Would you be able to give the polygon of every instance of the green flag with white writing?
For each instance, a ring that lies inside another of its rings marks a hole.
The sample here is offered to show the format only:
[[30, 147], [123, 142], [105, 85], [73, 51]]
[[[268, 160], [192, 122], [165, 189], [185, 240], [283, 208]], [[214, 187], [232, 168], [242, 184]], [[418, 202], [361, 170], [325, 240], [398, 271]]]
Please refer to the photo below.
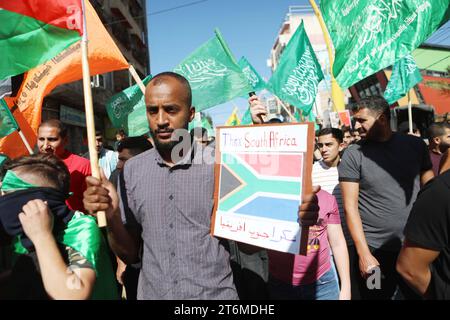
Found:
[[18, 129], [18, 125], [8, 106], [5, 101], [2, 98], [0, 101], [0, 138], [2, 138], [12, 133]]
[[216, 35], [196, 50], [179, 64], [173, 71], [180, 74], [188, 80], [191, 86], [193, 99], [193, 105], [197, 112], [207, 109], [226, 102], [238, 97], [246, 95], [253, 90], [228, 47], [217, 28]]
[[269, 89], [282, 100], [300, 109], [307, 115], [312, 108], [317, 94], [319, 82], [324, 78], [322, 71], [306, 33], [302, 22], [293, 35], [282, 54], [280, 61], [271, 78], [268, 83]]
[[333, 74], [342, 88], [346, 88], [380, 70], [392, 65], [397, 61], [404, 57], [421, 44], [435, 31], [450, 18], [449, 0], [321, 0], [320, 5], [323, 16], [335, 48], [335, 59], [333, 67]]
[[246, 77], [248, 81], [253, 88], [253, 91], [260, 91], [266, 89], [267, 84], [266, 83], [254, 68], [245, 57], [241, 57], [241, 58], [238, 63], [242, 71]]
[[[115, 128], [124, 130], [128, 136], [137, 136], [145, 134], [149, 132], [149, 128], [146, 113], [145, 98], [139, 86], [135, 84], [110, 98], [106, 104], [106, 109], [111, 122]], [[150, 74], [143, 81], [144, 85], [148, 84], [152, 77]]]
[[418, 68], [412, 56], [408, 54], [407, 56], [396, 62], [394, 66], [392, 72], [391, 77], [387, 85], [384, 95], [385, 100], [390, 104], [394, 103], [398, 100], [406, 95], [411, 88], [412, 88], [418, 83], [422, 81], [422, 77]]

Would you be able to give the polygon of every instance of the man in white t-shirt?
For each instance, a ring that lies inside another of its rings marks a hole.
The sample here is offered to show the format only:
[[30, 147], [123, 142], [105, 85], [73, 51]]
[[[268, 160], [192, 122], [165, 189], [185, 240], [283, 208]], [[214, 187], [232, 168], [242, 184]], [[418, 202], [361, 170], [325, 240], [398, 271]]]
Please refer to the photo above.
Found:
[[[350, 250], [354, 245], [354, 243], [347, 226], [344, 213], [343, 201], [339, 181], [339, 177], [337, 168], [341, 160], [340, 155], [342, 151], [346, 146], [343, 142], [343, 133], [340, 129], [332, 128], [324, 128], [317, 133], [317, 145], [322, 157], [321, 161], [316, 161], [313, 166], [312, 173], [312, 179], [313, 185], [320, 185], [322, 189], [333, 195], [337, 200], [339, 212], [341, 219], [341, 225], [347, 245], [349, 254], [355, 250]], [[350, 275], [352, 278], [357, 270], [350, 270]]]
[[339, 184], [337, 167], [340, 162], [340, 153], [343, 149], [345, 147], [343, 143], [343, 133], [340, 129], [332, 128], [324, 128], [317, 133], [318, 140], [317, 145], [321, 154], [322, 158], [321, 160], [314, 163], [312, 173], [313, 185], [320, 185], [322, 189], [335, 196], [338, 203], [344, 234], [348, 245], [353, 244], [352, 239], [346, 227], [341, 192]]

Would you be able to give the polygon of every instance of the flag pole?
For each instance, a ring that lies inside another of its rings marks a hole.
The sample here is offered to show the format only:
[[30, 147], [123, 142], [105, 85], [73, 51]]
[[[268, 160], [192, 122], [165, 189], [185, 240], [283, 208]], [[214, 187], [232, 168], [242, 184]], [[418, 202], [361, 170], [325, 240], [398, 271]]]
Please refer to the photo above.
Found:
[[334, 77], [333, 72], [333, 67], [334, 61], [331, 42], [329, 38], [327, 29], [322, 16], [318, 7], [314, 0], [309, 0], [310, 3], [319, 21], [327, 48], [329, 59], [330, 66], [331, 86], [331, 90], [333, 103], [335, 111], [345, 111], [344, 96], [342, 90]]
[[137, 73], [133, 65], [130, 64], [129, 69], [128, 69], [130, 73], [138, 85], [145, 97], [145, 86], [141, 79]]
[[285, 104], [275, 95], [274, 96], [278, 102], [279, 103], [280, 103], [283, 108], [287, 113], [290, 117], [293, 122], [297, 122], [296, 118], [295, 118]]
[[[23, 133], [17, 121], [14, 116], [12, 111], [10, 109], [8, 104], [3, 101], [1, 102], [4, 103], [4, 106], [10, 117], [10, 118], [14, 123], [14, 125], [16, 129], [15, 131], [17, 131], [26, 148], [30, 155], [34, 154], [34, 153], [31, 147]], [[14, 106], [17, 107], [17, 105]]]
[[412, 110], [412, 102], [410, 93], [411, 91], [410, 89], [408, 92], [408, 111], [409, 129], [409, 133], [412, 134], [413, 134], [413, 127]]
[[19, 126], [17, 130], [17, 131], [23, 142], [27, 149], [30, 154], [30, 155], [34, 154], [34, 153], [31, 147], [26, 139], [26, 138], [23, 133], [20, 129]]
[[[83, 20], [83, 34], [81, 43], [82, 55], [82, 62], [83, 84], [84, 97], [86, 120], [88, 142], [90, 163], [93, 177], [100, 179], [100, 172], [98, 159], [98, 155], [96, 150], [95, 129], [95, 125], [93, 107], [91, 87], [90, 73], [88, 55], [88, 46], [87, 27], [85, 1], [82, 0]], [[106, 219], [105, 212], [99, 211], [97, 214], [97, 219], [99, 227], [106, 227]]]

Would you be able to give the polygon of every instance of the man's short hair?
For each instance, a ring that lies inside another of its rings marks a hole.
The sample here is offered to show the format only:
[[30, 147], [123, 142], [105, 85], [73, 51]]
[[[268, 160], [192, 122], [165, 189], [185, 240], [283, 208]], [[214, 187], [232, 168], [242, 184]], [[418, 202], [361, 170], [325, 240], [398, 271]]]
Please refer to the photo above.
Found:
[[151, 143], [145, 137], [141, 136], [136, 136], [138, 137], [129, 137], [122, 139], [124, 140], [119, 141], [117, 149], [118, 153], [123, 151], [123, 149], [128, 149], [131, 155], [135, 156], [143, 152], [152, 148], [153, 147]]
[[[87, 135], [88, 137], [87, 130], [88, 129], [84, 129], [82, 134], [82, 138], [85, 140], [87, 140]], [[104, 137], [103, 136], [103, 132], [100, 130], [95, 130], [95, 137], [100, 136]]]
[[433, 139], [433, 138], [445, 135], [447, 127], [448, 128], [450, 128], [450, 126], [448, 123], [444, 122], [439, 122], [441, 123], [434, 123], [429, 126], [428, 131], [429, 138]]
[[38, 130], [42, 127], [49, 127], [56, 128], [59, 130], [59, 134], [62, 139], [63, 137], [63, 139], [67, 137], [68, 132], [67, 128], [64, 123], [57, 119], [50, 119], [43, 122], [39, 125]]
[[351, 128], [348, 126], [342, 126], [342, 127], [341, 129], [343, 134], [346, 134], [344, 133], [349, 132], [351, 135]]
[[149, 84], [156, 85], [160, 84], [164, 82], [164, 78], [172, 78], [176, 80], [186, 89], [187, 97], [187, 104], [190, 108], [192, 105], [192, 92], [191, 87], [187, 79], [183, 76], [177, 73], [173, 72], [162, 72], [153, 77], [150, 81]]
[[126, 134], [124, 130], [122, 129], [116, 131], [116, 135], [126, 136]]
[[335, 128], [323, 128], [325, 129], [321, 129], [317, 134], [317, 138], [318, 137], [331, 134], [333, 138], [334, 138], [340, 143], [344, 142], [343, 141], [343, 134], [342, 130]]
[[388, 118], [386, 119], [390, 119], [390, 109], [389, 105], [385, 99], [383, 97], [379, 96], [371, 96], [364, 98], [356, 102], [352, 105], [352, 111], [355, 112], [365, 108], [379, 115], [383, 114]]
[[63, 161], [54, 155], [52, 154], [42, 154], [40, 153], [27, 156], [24, 156], [7, 162], [3, 169], [6, 170], [11, 170], [16, 169], [28, 174], [31, 174], [37, 176], [52, 187], [61, 191], [66, 194], [69, 194], [70, 180], [70, 173]]

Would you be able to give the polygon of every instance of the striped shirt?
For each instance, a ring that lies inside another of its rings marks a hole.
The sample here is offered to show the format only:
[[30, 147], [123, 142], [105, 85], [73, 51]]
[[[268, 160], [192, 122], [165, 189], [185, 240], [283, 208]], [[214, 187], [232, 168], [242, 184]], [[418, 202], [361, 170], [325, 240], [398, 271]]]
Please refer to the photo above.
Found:
[[[213, 207], [214, 177], [214, 149], [208, 147], [198, 150], [194, 156], [189, 155], [172, 167], [166, 165], [155, 148], [140, 154], [127, 161], [124, 170], [124, 181], [126, 192], [126, 201], [128, 205], [124, 212], [131, 211], [133, 219], [127, 219], [127, 227], [136, 223], [142, 228], [143, 250], [141, 271], [138, 284], [138, 299], [237, 299], [229, 258], [229, 254], [219, 240], [210, 234], [211, 215]], [[202, 156], [210, 160], [201, 162]]]
[[329, 167], [322, 161], [318, 161], [314, 163], [312, 171], [312, 181], [314, 186], [320, 185], [322, 189], [335, 196], [337, 201], [341, 220], [341, 224], [347, 244], [348, 245], [353, 245], [353, 241], [347, 226], [344, 214], [344, 209], [340, 186], [339, 183], [339, 176], [337, 167]]

